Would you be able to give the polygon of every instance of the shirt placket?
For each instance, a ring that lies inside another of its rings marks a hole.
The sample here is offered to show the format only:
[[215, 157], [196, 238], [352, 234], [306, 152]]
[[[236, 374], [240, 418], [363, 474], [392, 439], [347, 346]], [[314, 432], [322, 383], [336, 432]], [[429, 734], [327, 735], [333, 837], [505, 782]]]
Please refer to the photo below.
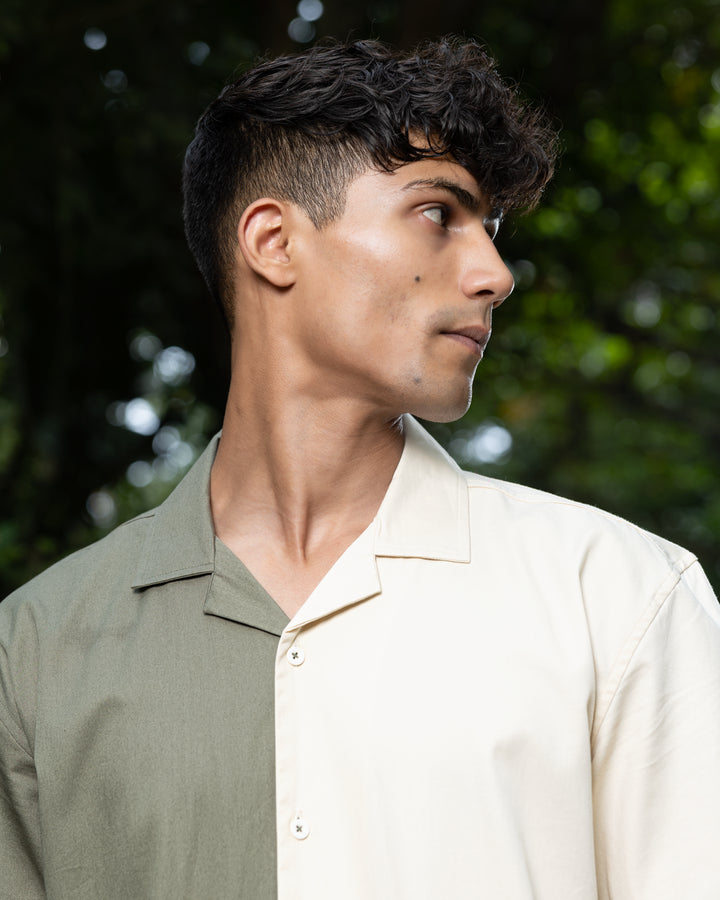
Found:
[[276, 657], [275, 676], [276, 758], [277, 831], [278, 851], [278, 896], [284, 900], [293, 900], [304, 896], [303, 884], [308, 846], [312, 828], [312, 797], [301, 797], [301, 761], [304, 757], [302, 712], [303, 694], [307, 692], [307, 661], [303, 643], [304, 629], [285, 630], [281, 638]]
[[342, 616], [344, 609], [379, 593], [380, 586], [374, 552], [374, 529], [370, 528], [350, 547], [283, 632], [277, 650], [275, 666], [275, 735], [278, 873], [278, 900], [306, 900], [317, 897], [321, 874], [314, 871], [313, 860], [318, 858], [318, 831], [333, 827], [333, 823], [316, 822], [317, 811], [313, 806], [312, 785], [319, 774], [313, 768], [312, 753], [308, 746], [311, 737], [305, 711], [311, 710], [318, 691], [322, 691], [322, 650], [329, 617]]

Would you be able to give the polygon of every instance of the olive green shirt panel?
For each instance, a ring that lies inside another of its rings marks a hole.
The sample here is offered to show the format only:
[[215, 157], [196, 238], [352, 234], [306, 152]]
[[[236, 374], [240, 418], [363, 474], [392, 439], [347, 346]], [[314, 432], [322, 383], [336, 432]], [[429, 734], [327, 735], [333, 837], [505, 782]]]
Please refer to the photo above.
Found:
[[[70, 578], [48, 575], [36, 593], [27, 585], [22, 602], [11, 600], [0, 627], [0, 734], [3, 776], [0, 785], [0, 897], [101, 898], [240, 898], [244, 900], [273, 900], [277, 897], [274, 739], [274, 664], [279, 637], [288, 619], [239, 561], [217, 541], [214, 572], [134, 590], [120, 589], [110, 576], [103, 595], [93, 594], [82, 567], [88, 562], [97, 577], [99, 552], [74, 558]], [[113, 563], [133, 576], [135, 542], [125, 539], [113, 548]], [[43, 616], [54, 586], [60, 591], [50, 615]], [[77, 596], [68, 596], [68, 582], [79, 584]]]

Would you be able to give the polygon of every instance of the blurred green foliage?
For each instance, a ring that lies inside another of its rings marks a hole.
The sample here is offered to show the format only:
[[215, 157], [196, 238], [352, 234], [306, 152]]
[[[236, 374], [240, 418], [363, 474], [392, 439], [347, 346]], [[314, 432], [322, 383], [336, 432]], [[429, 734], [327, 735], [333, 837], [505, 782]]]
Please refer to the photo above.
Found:
[[294, 2], [203, 2], [199, 0], [5, 1], [0, 8], [0, 473], [0, 594], [9, 590], [57, 558], [101, 535], [113, 524], [161, 500], [220, 423], [228, 372], [227, 338], [183, 243], [178, 174], [195, 119], [233, 70], [262, 53], [297, 49], [316, 35], [378, 37], [403, 46], [450, 31], [481, 37], [528, 97], [542, 101], [562, 128], [563, 159], [539, 211], [505, 224], [499, 246], [516, 273], [517, 291], [498, 313], [492, 344], [478, 374], [474, 407], [460, 423], [432, 429], [467, 466], [603, 506], [696, 551], [717, 588], [720, 583], [720, 189], [720, 0], [608, 0], [593, 4], [447, 0], [442, 4], [404, 0], [327, 0], [320, 19], [287, 34], [298, 12]]

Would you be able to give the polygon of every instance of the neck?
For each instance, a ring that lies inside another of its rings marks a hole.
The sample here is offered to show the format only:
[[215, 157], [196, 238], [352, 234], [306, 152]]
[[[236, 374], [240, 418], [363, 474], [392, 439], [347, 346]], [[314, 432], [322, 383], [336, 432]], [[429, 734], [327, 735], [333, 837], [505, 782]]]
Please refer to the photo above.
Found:
[[[287, 612], [295, 611], [332, 564], [374, 518], [400, 458], [404, 439], [401, 418], [385, 415], [352, 398], [342, 396], [293, 376], [292, 364], [285, 359], [282, 367], [273, 365], [266, 355], [236, 352], [233, 359], [233, 373], [220, 444], [211, 475], [210, 494], [216, 534], [238, 555]], [[284, 570], [286, 580], [301, 585], [290, 602], [281, 602], [276, 584], [272, 591], [273, 571]]]
[[402, 451], [402, 428], [400, 420], [379, 421], [339, 402], [312, 401], [295, 396], [280, 405], [266, 389], [261, 402], [247, 403], [231, 391], [224, 419], [222, 436], [211, 479], [211, 499], [215, 521], [232, 533], [260, 525], [282, 540], [286, 551], [303, 559], [338, 526], [340, 518], [372, 519], [384, 495]]

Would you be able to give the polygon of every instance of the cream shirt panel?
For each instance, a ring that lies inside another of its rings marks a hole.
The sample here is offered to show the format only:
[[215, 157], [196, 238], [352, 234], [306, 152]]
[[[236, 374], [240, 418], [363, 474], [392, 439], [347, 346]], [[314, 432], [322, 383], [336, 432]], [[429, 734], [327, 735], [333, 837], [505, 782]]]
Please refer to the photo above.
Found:
[[461, 472], [423, 430], [408, 417], [406, 450], [376, 520], [342, 557], [282, 634], [276, 661], [276, 763], [279, 900], [371, 900], [505, 898], [521, 900], [720, 898], [720, 643], [720, 615], [711, 591], [692, 555], [603, 512], [538, 492]]

